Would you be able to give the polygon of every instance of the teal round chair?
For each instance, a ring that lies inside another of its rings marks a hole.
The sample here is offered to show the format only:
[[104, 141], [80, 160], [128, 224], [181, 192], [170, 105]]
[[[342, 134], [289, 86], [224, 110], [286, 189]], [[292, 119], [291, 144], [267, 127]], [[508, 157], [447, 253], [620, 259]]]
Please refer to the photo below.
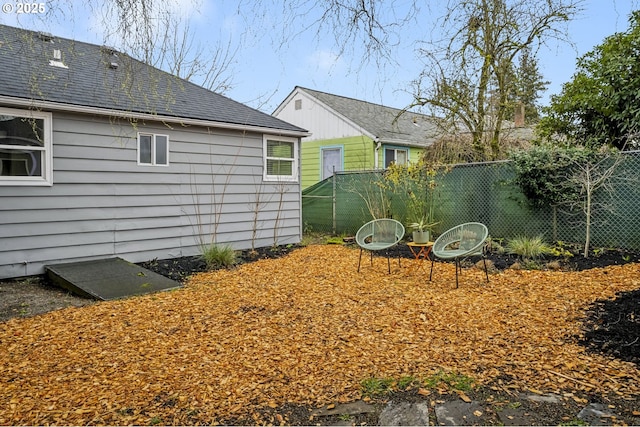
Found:
[[[376, 219], [364, 224], [358, 231], [356, 235], [356, 242], [360, 248], [360, 254], [358, 264], [358, 272], [360, 271], [361, 259], [363, 250], [370, 250], [371, 258], [371, 265], [373, 265], [373, 252], [380, 251], [385, 251], [388, 259], [388, 271], [391, 272], [390, 267], [390, 258], [389, 249], [397, 245], [404, 236], [405, 232], [404, 226], [398, 221], [391, 219]], [[398, 262], [400, 267], [400, 256], [398, 252]]]
[[432, 248], [432, 261], [429, 281], [433, 280], [432, 279], [434, 263], [436, 257], [444, 260], [453, 260], [456, 268], [456, 289], [458, 286], [458, 274], [461, 269], [460, 260], [467, 257], [481, 255], [483, 260], [487, 284], [489, 280], [484, 250], [488, 233], [488, 229], [483, 223], [474, 222], [461, 224], [446, 231], [436, 239]]

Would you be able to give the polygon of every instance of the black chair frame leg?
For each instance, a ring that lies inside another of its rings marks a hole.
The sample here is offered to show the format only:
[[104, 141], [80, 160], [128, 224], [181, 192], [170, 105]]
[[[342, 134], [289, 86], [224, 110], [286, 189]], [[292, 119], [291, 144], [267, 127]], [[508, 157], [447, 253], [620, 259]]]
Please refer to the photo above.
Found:
[[486, 262], [486, 258], [483, 254], [483, 260], [485, 271], [486, 281], [488, 284], [489, 280], [487, 266]]
[[[389, 275], [391, 273], [390, 264], [390, 255], [391, 255], [389, 250], [386, 250], [385, 252], [387, 256], [388, 264], [388, 271]], [[360, 248], [360, 252], [359, 256], [358, 265], [357, 271], [360, 272], [362, 253], [364, 248]], [[398, 258], [398, 266], [401, 267], [401, 253], [399, 248], [399, 246], [397, 250]], [[370, 255], [370, 265], [373, 266], [373, 251], [369, 251]]]
[[389, 275], [391, 273], [390, 266], [390, 254], [388, 250], [386, 251], [387, 253], [388, 267], [388, 271]]

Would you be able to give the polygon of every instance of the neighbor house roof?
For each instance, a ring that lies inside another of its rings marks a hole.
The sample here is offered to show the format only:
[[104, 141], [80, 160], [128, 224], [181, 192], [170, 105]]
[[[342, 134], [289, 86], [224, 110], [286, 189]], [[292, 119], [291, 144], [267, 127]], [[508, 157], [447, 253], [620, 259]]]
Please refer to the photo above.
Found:
[[25, 106], [42, 107], [112, 114], [117, 113], [127, 116], [155, 117], [161, 120], [180, 122], [186, 120], [205, 124], [232, 127], [252, 127], [262, 130], [303, 135], [307, 132], [289, 123], [143, 63], [125, 54], [106, 47], [57, 37], [46, 34], [0, 25], [0, 104], [12, 104], [21, 99]]
[[430, 116], [410, 111], [406, 111], [369, 102], [332, 94], [297, 86], [292, 93], [299, 91], [305, 92], [344, 118], [363, 129], [375, 140], [385, 143], [420, 146], [426, 147], [432, 144], [443, 132], [436, 125], [436, 119]]

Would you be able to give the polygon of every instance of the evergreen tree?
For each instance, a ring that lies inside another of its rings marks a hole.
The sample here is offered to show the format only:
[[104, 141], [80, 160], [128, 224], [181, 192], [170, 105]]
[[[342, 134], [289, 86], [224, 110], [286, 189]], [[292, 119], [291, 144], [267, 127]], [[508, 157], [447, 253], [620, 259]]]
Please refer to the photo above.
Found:
[[525, 124], [530, 124], [538, 122], [540, 118], [540, 106], [537, 101], [541, 98], [541, 93], [545, 91], [550, 82], [544, 80], [543, 76], [539, 71], [537, 59], [532, 53], [531, 48], [527, 46], [520, 54], [518, 60], [518, 66], [515, 72], [515, 86], [513, 96], [514, 105], [524, 105]]

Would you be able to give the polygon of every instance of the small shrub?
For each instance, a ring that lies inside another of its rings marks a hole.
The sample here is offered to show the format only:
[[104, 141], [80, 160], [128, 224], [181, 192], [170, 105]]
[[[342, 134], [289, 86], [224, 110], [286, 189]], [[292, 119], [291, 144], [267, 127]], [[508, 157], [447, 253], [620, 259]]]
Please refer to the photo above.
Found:
[[507, 247], [508, 252], [519, 256], [524, 259], [536, 259], [545, 254], [550, 253], [550, 248], [543, 240], [541, 236], [531, 237], [520, 236], [509, 240]]
[[214, 244], [202, 249], [202, 256], [209, 269], [226, 268], [235, 265], [237, 260], [237, 255], [235, 250], [230, 245], [219, 245]]
[[569, 258], [573, 256], [573, 253], [565, 248], [565, 243], [561, 241], [558, 241], [554, 246], [550, 248], [549, 253], [551, 255], [555, 257], [558, 257]]

